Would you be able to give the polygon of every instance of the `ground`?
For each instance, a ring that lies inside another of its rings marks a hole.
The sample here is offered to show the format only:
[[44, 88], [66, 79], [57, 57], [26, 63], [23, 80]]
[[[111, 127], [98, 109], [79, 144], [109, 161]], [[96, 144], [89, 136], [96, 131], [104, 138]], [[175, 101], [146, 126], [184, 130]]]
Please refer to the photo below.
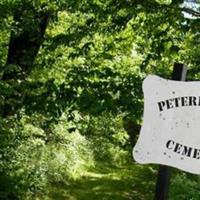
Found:
[[153, 199], [157, 171], [150, 166], [142, 166], [133, 162], [119, 167], [114, 166], [109, 164], [101, 163], [97, 165], [92, 169], [83, 175], [82, 178], [75, 181], [72, 181], [66, 185], [65, 184], [55, 185], [52, 188], [50, 193], [48, 199], [61, 200], [147, 200]]

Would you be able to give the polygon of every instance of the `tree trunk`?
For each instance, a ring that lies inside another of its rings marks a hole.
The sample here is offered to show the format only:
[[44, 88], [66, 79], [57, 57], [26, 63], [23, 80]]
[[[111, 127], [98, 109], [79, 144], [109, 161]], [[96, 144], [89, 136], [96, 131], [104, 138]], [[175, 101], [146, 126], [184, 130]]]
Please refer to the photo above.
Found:
[[[44, 40], [44, 36], [48, 23], [50, 16], [49, 12], [42, 12], [44, 11], [37, 12], [34, 8], [29, 5], [23, 5], [15, 10], [13, 17], [14, 21], [11, 33], [8, 51], [7, 61], [2, 78], [2, 81], [6, 81], [10, 86], [12, 88], [14, 88], [13, 93], [5, 97], [5, 103], [2, 110], [2, 116], [6, 117], [15, 113], [20, 107], [22, 103], [22, 98], [23, 94], [20, 88], [21, 85], [25, 79], [30, 73], [33, 68], [33, 65], [40, 48]], [[16, 103], [10, 103], [12, 102], [18, 102]]]
[[[14, 21], [12, 29], [11, 34], [9, 45], [8, 52], [6, 67], [2, 79], [5, 80], [15, 79], [18, 78], [23, 79], [29, 74], [31, 70], [38, 52], [41, 45], [43, 43], [45, 31], [50, 17], [50, 14], [46, 12], [37, 12], [30, 8], [27, 9], [25, 5], [20, 8], [22, 9], [17, 9], [14, 13]], [[15, 65], [18, 67], [17, 72], [20, 72], [16, 74], [11, 65]]]
[[137, 139], [137, 137], [139, 133], [141, 126], [142, 125], [140, 125], [135, 122], [134, 121], [134, 120], [127, 117], [126, 119], [126, 116], [123, 120], [123, 126], [129, 136], [131, 146], [134, 147]]

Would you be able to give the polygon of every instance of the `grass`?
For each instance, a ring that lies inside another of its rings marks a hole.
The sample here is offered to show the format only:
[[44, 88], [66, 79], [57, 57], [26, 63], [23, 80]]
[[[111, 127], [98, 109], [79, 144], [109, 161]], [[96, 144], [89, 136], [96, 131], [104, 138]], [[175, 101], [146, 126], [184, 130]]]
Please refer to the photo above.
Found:
[[75, 181], [72, 181], [68, 184], [56, 184], [51, 187], [51, 191], [46, 199], [61, 200], [147, 200], [153, 199], [154, 191], [155, 187], [156, 171], [150, 166], [142, 166], [134, 163], [130, 163], [126, 165], [118, 167], [101, 162], [92, 169], [87, 172], [79, 179]]
[[[94, 167], [83, 174], [82, 177], [76, 180], [72, 180], [66, 184], [60, 183], [53, 184], [47, 188], [47, 192], [42, 196], [46, 196], [38, 199], [34, 197], [34, 200], [152, 200], [154, 196], [156, 179], [157, 179], [157, 170], [158, 166], [154, 165], [141, 165], [134, 163], [128, 163], [123, 165], [117, 166], [106, 163], [99, 161]], [[200, 180], [198, 176], [185, 173], [178, 170], [172, 169], [172, 175], [170, 181], [171, 182], [169, 192], [169, 200], [200, 200]]]

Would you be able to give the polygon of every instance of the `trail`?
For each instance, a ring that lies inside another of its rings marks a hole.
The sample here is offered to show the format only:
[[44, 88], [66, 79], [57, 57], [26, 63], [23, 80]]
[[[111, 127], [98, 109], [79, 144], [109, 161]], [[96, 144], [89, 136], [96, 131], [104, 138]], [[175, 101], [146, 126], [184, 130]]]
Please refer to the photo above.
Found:
[[156, 177], [155, 172], [151, 167], [147, 167], [141, 166], [135, 164], [131, 164], [124, 166], [119, 167], [107, 165], [106, 167], [104, 163], [100, 163], [99, 165], [87, 172], [79, 179], [71, 182], [67, 185], [54, 185], [52, 189], [48, 199], [59, 200], [149, 200], [153, 198], [155, 178]]

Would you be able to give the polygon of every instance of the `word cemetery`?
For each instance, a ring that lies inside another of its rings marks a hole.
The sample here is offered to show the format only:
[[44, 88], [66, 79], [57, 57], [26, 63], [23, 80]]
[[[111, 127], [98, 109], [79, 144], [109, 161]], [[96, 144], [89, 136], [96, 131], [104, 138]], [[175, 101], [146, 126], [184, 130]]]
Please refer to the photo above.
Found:
[[179, 154], [183, 156], [186, 156], [197, 159], [200, 159], [200, 149], [198, 149], [186, 146], [187, 145], [180, 144], [172, 140], [168, 140], [166, 144], [167, 149], [172, 150], [174, 152]]

